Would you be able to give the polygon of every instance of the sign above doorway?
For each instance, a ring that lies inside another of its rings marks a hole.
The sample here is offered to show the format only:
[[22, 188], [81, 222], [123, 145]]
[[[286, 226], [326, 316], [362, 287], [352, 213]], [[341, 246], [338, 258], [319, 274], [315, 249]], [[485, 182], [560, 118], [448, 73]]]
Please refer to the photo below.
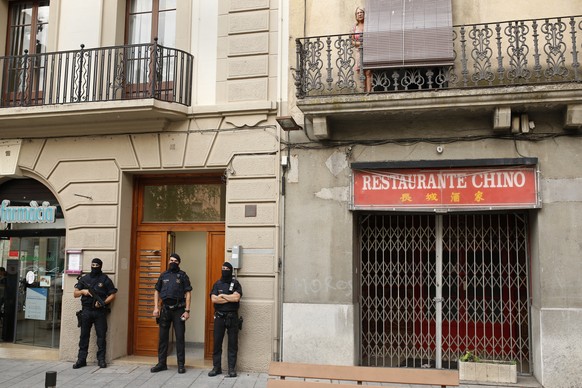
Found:
[[56, 219], [57, 206], [50, 206], [50, 202], [44, 201], [40, 207], [36, 201], [31, 201], [29, 206], [10, 206], [10, 200], [4, 200], [1, 202], [0, 213], [0, 222], [7, 223], [54, 223]]
[[495, 166], [489, 167], [375, 169], [354, 169], [352, 176], [352, 200], [350, 205], [352, 210], [424, 210], [437, 212], [463, 210], [488, 210], [530, 208], [538, 208], [542, 205], [538, 194], [538, 174], [535, 166]]

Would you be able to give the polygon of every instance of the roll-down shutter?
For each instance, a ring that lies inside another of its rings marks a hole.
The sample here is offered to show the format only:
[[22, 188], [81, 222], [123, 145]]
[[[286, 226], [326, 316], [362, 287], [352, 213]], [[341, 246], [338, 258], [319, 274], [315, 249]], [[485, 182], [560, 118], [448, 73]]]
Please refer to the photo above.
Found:
[[365, 68], [421, 67], [451, 65], [454, 57], [453, 50], [452, 13], [451, 0], [366, 0], [365, 28], [363, 50], [363, 60]]

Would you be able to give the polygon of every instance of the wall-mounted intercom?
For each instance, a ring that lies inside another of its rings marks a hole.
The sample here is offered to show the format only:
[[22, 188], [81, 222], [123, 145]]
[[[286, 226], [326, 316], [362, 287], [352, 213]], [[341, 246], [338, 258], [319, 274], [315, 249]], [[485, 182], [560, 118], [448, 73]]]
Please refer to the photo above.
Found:
[[241, 265], [241, 255], [242, 247], [239, 245], [234, 245], [231, 250], [231, 255], [230, 262], [235, 269], [240, 269]]

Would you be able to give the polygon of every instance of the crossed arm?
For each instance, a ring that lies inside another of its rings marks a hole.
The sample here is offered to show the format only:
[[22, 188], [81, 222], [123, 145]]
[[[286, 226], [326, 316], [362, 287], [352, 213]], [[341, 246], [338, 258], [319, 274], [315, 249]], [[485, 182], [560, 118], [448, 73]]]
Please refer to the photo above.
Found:
[[233, 294], [222, 294], [216, 295], [212, 294], [211, 299], [212, 303], [216, 304], [220, 304], [233, 303], [239, 302], [241, 297], [239, 293], [235, 291]]

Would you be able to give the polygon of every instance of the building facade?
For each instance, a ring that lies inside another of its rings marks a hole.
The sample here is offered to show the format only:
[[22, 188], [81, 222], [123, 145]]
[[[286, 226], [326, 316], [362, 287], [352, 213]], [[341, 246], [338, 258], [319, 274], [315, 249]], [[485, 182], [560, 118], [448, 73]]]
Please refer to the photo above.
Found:
[[124, 0], [0, 0], [0, 45], [0, 149], [0, 191], [2, 198], [1, 264], [8, 271], [2, 340], [35, 346], [59, 348], [61, 360], [76, 360], [78, 337], [75, 315], [81, 304], [72, 296], [78, 273], [89, 271], [91, 259], [98, 256], [119, 290], [109, 318], [107, 360], [131, 354], [157, 355], [157, 327], [152, 316], [154, 280], [165, 268], [170, 252], [177, 251], [194, 285], [192, 317], [187, 327], [188, 360], [209, 358], [211, 350], [212, 309], [208, 296], [211, 285], [220, 275], [221, 262], [232, 259], [233, 246], [239, 253], [237, 276], [245, 291], [240, 310], [246, 324], [240, 336], [239, 370], [264, 370], [278, 349], [277, 310], [279, 231], [280, 130], [275, 120], [286, 97], [287, 68], [278, 52], [288, 46], [283, 1], [255, 0], [194, 1]]
[[[1, 262], [8, 274], [4, 290], [3, 341], [59, 349], [61, 360], [75, 360], [78, 340], [73, 289], [79, 271], [87, 271], [92, 257], [100, 257], [119, 290], [109, 320], [108, 359], [156, 352], [157, 334], [152, 312], [153, 282], [175, 250], [194, 283], [193, 318], [187, 326], [188, 358], [209, 358], [212, 314], [207, 295], [223, 261], [239, 251], [237, 275], [244, 289], [239, 369], [265, 371], [270, 360], [354, 365], [456, 368], [457, 357], [470, 350], [485, 358], [516, 361], [520, 374], [532, 375], [546, 387], [575, 387], [580, 379], [578, 350], [582, 286], [579, 279], [578, 239], [580, 203], [579, 132], [582, 122], [581, 87], [582, 7], [574, 1], [563, 4], [518, 1], [322, 0], [301, 2], [278, 0], [163, 1], [113, 0], [0, 0], [0, 25], [6, 25], [0, 45], [0, 138]], [[356, 7], [365, 8], [365, 31], [353, 32]], [[301, 125], [282, 132], [276, 116], [289, 116]]]
[[[320, 0], [290, 3], [291, 66], [289, 115], [303, 128], [285, 133], [281, 155], [288, 164], [283, 177], [281, 224], [284, 228], [282, 266], [282, 358], [287, 361], [375, 366], [457, 368], [457, 359], [468, 350], [486, 359], [515, 361], [519, 374], [532, 375], [545, 387], [578, 386], [581, 376], [577, 366], [582, 356], [573, 344], [579, 343], [582, 285], [579, 278], [580, 174], [578, 166], [582, 104], [580, 61], [582, 35], [581, 4], [573, 2], [552, 4], [542, 2], [381, 0], [353, 1]], [[354, 31], [356, 7], [365, 8], [364, 32]], [[365, 89], [369, 73], [371, 89]]]

